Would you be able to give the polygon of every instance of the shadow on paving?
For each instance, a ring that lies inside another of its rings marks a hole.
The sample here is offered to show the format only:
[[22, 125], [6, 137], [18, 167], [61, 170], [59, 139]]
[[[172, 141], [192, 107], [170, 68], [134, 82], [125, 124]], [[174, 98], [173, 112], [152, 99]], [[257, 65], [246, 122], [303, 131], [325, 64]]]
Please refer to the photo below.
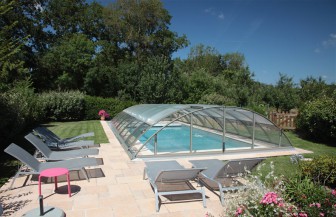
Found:
[[[28, 193], [19, 194], [14, 196], [12, 195], [1, 196], [0, 199], [0, 201], [3, 207], [3, 212], [2, 216], [10, 216], [15, 212], [21, 209], [32, 201], [32, 200], [23, 199], [21, 200], [18, 198], [24, 197], [30, 194], [32, 194], [32, 192], [28, 192]], [[8, 201], [13, 201], [11, 202]]]

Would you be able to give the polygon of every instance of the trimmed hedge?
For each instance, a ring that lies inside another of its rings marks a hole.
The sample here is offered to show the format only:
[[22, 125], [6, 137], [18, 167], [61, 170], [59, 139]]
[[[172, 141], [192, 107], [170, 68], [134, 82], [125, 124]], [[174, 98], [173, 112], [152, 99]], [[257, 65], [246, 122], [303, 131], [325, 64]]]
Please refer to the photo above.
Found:
[[56, 91], [47, 92], [39, 94], [35, 93], [28, 83], [19, 84], [8, 92], [0, 94], [0, 135], [2, 135], [0, 138], [1, 145], [6, 145], [11, 142], [12, 142], [15, 137], [26, 130], [30, 131], [33, 126], [39, 124], [52, 121], [68, 121], [91, 120], [99, 119], [98, 113], [102, 108], [109, 113], [112, 118], [124, 109], [137, 103], [130, 101], [122, 101], [118, 99], [87, 96], [83, 93], [79, 91], [56, 92]]
[[129, 101], [122, 101], [117, 99], [111, 98], [106, 98], [89, 96], [85, 96], [85, 113], [83, 118], [84, 120], [88, 120], [99, 119], [98, 112], [103, 109], [104, 110], [109, 113], [109, 114], [112, 118], [123, 110], [127, 108], [136, 104], [135, 102]]
[[39, 95], [42, 104], [42, 108], [46, 115], [46, 121], [70, 121], [79, 120], [83, 119], [85, 102], [84, 99], [84, 94], [78, 91], [74, 91], [60, 92], [53, 91], [51, 92], [43, 93]]

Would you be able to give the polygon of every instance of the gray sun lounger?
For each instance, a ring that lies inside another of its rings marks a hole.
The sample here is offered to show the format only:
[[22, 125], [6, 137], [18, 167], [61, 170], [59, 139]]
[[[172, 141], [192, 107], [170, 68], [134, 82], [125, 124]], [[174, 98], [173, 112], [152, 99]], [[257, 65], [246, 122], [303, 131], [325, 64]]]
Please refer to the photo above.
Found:
[[81, 149], [71, 150], [65, 151], [67, 150], [59, 151], [53, 151], [39, 138], [31, 133], [30, 133], [24, 137], [30, 142], [30, 143], [34, 145], [39, 152], [43, 155], [43, 159], [48, 160], [64, 160], [74, 158], [82, 157], [86, 157], [89, 155], [98, 155], [99, 151], [98, 149]]
[[[155, 195], [155, 201], [156, 211], [159, 212], [159, 196], [166, 195], [188, 194], [195, 193], [200, 193], [202, 196], [203, 206], [206, 207], [205, 193], [204, 189], [202, 185], [200, 185], [200, 189], [196, 189], [192, 187], [190, 181], [198, 179], [199, 173], [205, 168], [192, 168], [188, 169], [183, 167], [176, 161], [157, 161], [153, 162], [145, 162], [146, 166], [144, 170], [144, 180], [147, 174], [148, 179], [150, 183], [154, 189]], [[190, 188], [187, 190], [183, 189], [179, 191], [178, 186], [181, 185], [186, 185]]]
[[93, 140], [79, 140], [81, 139], [94, 136], [94, 133], [92, 132], [87, 133], [83, 134], [73, 137], [62, 139], [58, 137], [58, 136], [48, 129], [44, 127], [38, 127], [34, 129], [33, 128], [33, 133], [42, 139], [50, 148], [55, 149], [62, 149], [83, 148], [87, 148], [91, 147], [95, 145]]
[[238, 181], [236, 178], [241, 176], [247, 173], [252, 170], [255, 166], [263, 160], [263, 158], [257, 158], [253, 159], [245, 159], [233, 160], [225, 162], [221, 161], [217, 159], [203, 160], [192, 160], [188, 161], [196, 168], [203, 167], [208, 168], [201, 172], [200, 180], [205, 186], [211, 190], [215, 190], [219, 191], [220, 195], [221, 204], [224, 205], [224, 191], [236, 190], [243, 189], [247, 188], [247, 186]]
[[15, 176], [13, 178], [10, 188], [11, 189], [14, 183], [16, 178], [20, 175], [27, 175], [38, 174], [42, 171], [46, 169], [59, 167], [66, 168], [70, 171], [75, 170], [81, 170], [84, 175], [89, 182], [89, 179], [85, 167], [98, 166], [96, 158], [83, 158], [66, 160], [62, 161], [52, 162], [40, 162], [25, 150], [13, 143], [7, 147], [4, 151], [19, 160], [23, 165], [19, 169]]

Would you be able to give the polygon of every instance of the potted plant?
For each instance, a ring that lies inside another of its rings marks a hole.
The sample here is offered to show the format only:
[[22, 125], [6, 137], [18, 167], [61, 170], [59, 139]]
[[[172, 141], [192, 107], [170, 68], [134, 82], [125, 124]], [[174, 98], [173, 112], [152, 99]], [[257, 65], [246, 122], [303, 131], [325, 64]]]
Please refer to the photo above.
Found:
[[110, 118], [110, 116], [105, 110], [101, 110], [98, 112], [98, 116], [99, 115], [101, 120], [104, 120]]

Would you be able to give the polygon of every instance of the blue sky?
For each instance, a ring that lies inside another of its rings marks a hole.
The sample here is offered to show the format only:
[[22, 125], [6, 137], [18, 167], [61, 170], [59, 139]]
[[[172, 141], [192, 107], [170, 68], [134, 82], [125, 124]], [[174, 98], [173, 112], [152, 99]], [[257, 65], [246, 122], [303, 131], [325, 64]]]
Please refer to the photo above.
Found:
[[[295, 84], [311, 75], [316, 78], [320, 76], [328, 83], [336, 83], [336, 0], [330, 0], [163, 0], [164, 7], [168, 10], [172, 17], [170, 29], [180, 35], [185, 34], [190, 42], [190, 46], [175, 53], [173, 57], [187, 58], [190, 48], [198, 44], [202, 44], [216, 48], [222, 54], [233, 52], [239, 52], [243, 54], [250, 69], [255, 75], [254, 79], [263, 83], [275, 84], [279, 77], [280, 72], [293, 78]], [[103, 0], [97, 1], [104, 4], [114, 1]]]

